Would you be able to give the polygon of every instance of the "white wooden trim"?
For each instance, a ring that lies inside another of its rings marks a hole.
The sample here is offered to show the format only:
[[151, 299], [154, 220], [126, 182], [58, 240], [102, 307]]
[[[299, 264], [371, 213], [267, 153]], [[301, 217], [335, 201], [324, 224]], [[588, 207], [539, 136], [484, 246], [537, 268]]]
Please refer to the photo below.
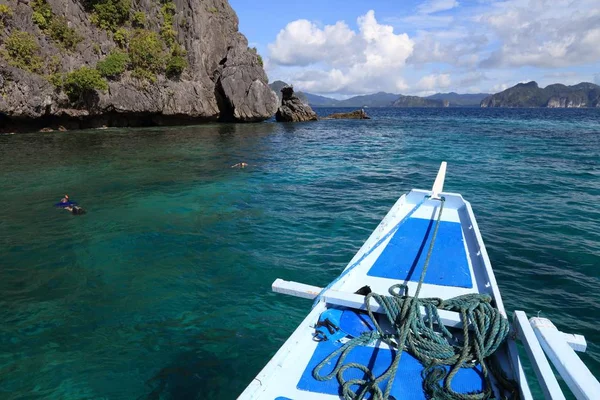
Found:
[[554, 366], [571, 390], [574, 395], [577, 399], [597, 399], [600, 394], [600, 383], [589, 370], [565, 340], [565, 338], [552, 323], [551, 321], [545, 318], [534, 317], [530, 319], [530, 323], [543, 349]]
[[[326, 303], [338, 306], [341, 306], [366, 311], [365, 296], [337, 291], [328, 291], [323, 296]], [[447, 327], [462, 328], [463, 324], [458, 313], [444, 310], [438, 310], [438, 314], [442, 323]], [[382, 307], [372, 301], [370, 304], [372, 313], [385, 313]], [[422, 306], [420, 309], [422, 315], [427, 317], [427, 313]]]
[[[332, 305], [346, 307], [359, 310], [366, 310], [365, 300], [365, 296], [330, 289], [323, 294], [322, 298], [325, 303]], [[274, 292], [291, 295], [303, 298], [311, 299], [320, 293], [321, 288], [294, 282], [285, 281], [281, 279], [277, 279], [272, 283], [272, 288]], [[445, 326], [451, 327], [462, 328], [462, 322], [458, 313], [444, 310], [437, 310], [442, 322]], [[371, 303], [371, 310], [375, 313], [384, 313], [384, 310], [376, 303]], [[426, 316], [426, 312], [422, 306], [421, 311], [422, 315]]]
[[315, 299], [318, 295], [323, 289], [319, 287], [292, 281], [286, 281], [282, 279], [278, 278], [272, 283], [272, 291], [277, 293], [284, 294], [307, 299]]
[[561, 332], [565, 340], [574, 351], [579, 352], [585, 352], [587, 349], [587, 343], [585, 337], [581, 335], [577, 334], [572, 334]]
[[437, 175], [432, 188], [432, 195], [431, 195], [433, 199], [438, 199], [440, 198], [440, 194], [443, 190], [447, 166], [447, 162], [443, 161], [441, 164]]
[[[272, 284], [272, 291], [278, 293], [313, 300], [324, 289], [320, 287], [292, 281], [288, 281], [278, 278]], [[326, 302], [333, 305], [344, 306], [355, 309], [365, 310], [364, 300], [364, 296], [334, 290], [330, 290], [322, 296]], [[573, 350], [583, 352], [586, 350], [587, 344], [584, 336], [561, 332], [565, 340]], [[461, 328], [462, 326], [458, 313], [440, 310], [438, 312], [445, 326]], [[373, 305], [374, 312], [381, 312], [380, 308]]]
[[527, 318], [526, 314], [522, 311], [515, 311], [513, 321], [515, 330], [525, 349], [532, 363], [533, 368], [541, 388], [544, 393], [544, 397], [548, 400], [563, 400], [565, 397], [556, 378], [540, 344]]

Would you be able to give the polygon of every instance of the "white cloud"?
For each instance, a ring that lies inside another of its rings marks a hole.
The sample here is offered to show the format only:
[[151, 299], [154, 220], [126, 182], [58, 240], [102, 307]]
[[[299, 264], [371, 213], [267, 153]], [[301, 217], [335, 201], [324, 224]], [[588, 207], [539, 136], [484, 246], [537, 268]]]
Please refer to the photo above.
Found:
[[401, 26], [405, 29], [410, 29], [421, 30], [447, 28], [454, 22], [454, 17], [450, 15], [440, 15], [418, 14], [405, 17], [388, 17], [383, 19], [384, 22], [397, 26]]
[[407, 87], [405, 82], [399, 77], [407, 59], [413, 52], [414, 43], [406, 33], [395, 33], [392, 26], [381, 24], [376, 20], [374, 11], [370, 10], [364, 15], [357, 18], [358, 32], [351, 30], [346, 23], [342, 21], [320, 28], [315, 23], [305, 20], [293, 21], [280, 31], [274, 43], [269, 45], [271, 63], [287, 66], [312, 66], [310, 70], [305, 70], [295, 76], [293, 82], [299, 89], [324, 93], [366, 93], [379, 90], [396, 91]]
[[417, 82], [416, 88], [422, 91], [432, 91], [438, 89], [442, 89], [450, 87], [451, 83], [450, 74], [432, 74], [423, 77]]
[[397, 26], [407, 25], [417, 29], [414, 51], [408, 62], [417, 64], [444, 63], [463, 68], [472, 68], [478, 65], [487, 68], [507, 68], [528, 66], [542, 68], [559, 68], [576, 65], [592, 64], [600, 60], [600, 2], [596, 0], [510, 0], [491, 2], [480, 2], [472, 8], [456, 10], [452, 15], [428, 15], [438, 10], [456, 7], [454, 0], [433, 0], [421, 5], [417, 14], [401, 18], [387, 18]]
[[303, 66], [322, 61], [325, 54], [330, 62], [335, 63], [351, 55], [350, 50], [356, 35], [342, 20], [334, 25], [329, 25], [322, 29], [318, 28], [316, 24], [304, 19], [291, 22], [278, 33], [275, 43], [269, 44], [270, 57], [272, 61], [281, 65], [298, 65]]
[[490, 11], [477, 16], [477, 21], [488, 26], [500, 41], [500, 47], [482, 61], [482, 67], [510, 67], [531, 66], [543, 68], [555, 68], [596, 62], [600, 60], [600, 4], [595, 0], [533, 0], [529, 1], [517, 0], [509, 0], [494, 5]]
[[479, 71], [471, 71], [461, 76], [459, 82], [459, 87], [471, 87], [478, 84], [482, 81], [489, 79], [485, 74]]
[[501, 83], [493, 86], [492, 85], [491, 92], [496, 93], [501, 92], [513, 85], [509, 85], [505, 83]]
[[418, 12], [421, 14], [432, 14], [437, 12], [446, 11], [455, 8], [459, 6], [459, 2], [455, 0], [431, 0], [421, 4], [418, 8]]
[[407, 62], [417, 64], [423, 64], [435, 62], [442, 63], [446, 63], [462, 67], [474, 67], [480, 60], [479, 55], [488, 43], [488, 38], [482, 34], [476, 34], [466, 29], [458, 27], [452, 30], [426, 31], [419, 32], [415, 39], [415, 50]]
[[328, 25], [306, 20], [296, 20], [286, 25], [268, 47], [270, 56], [264, 58], [270, 77], [292, 83], [301, 90], [339, 96], [370, 93], [381, 91], [411, 94], [447, 90], [463, 92], [479, 90], [497, 92], [532, 77], [541, 85], [558, 82], [569, 84], [592, 80], [600, 84], [600, 1], [592, 0], [481, 0], [467, 3], [460, 0], [425, 0], [414, 10], [412, 15], [383, 16], [380, 22], [372, 10], [357, 19], [357, 29], [343, 21]]

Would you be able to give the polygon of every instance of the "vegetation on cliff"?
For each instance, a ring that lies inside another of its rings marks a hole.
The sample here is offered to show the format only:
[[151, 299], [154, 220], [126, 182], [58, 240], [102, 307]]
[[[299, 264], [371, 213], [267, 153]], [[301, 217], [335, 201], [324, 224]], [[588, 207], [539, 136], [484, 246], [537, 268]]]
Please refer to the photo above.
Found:
[[43, 61], [40, 55], [40, 47], [35, 37], [31, 34], [27, 32], [16, 30], [15, 29], [5, 41], [4, 49], [0, 54], [2, 57], [6, 59], [11, 66], [35, 73], [40, 72], [43, 66]]
[[106, 81], [96, 69], [89, 68], [84, 66], [67, 74], [64, 80], [63, 87], [67, 95], [72, 102], [75, 103], [83, 101], [84, 97], [95, 90], [108, 90], [108, 85]]
[[[161, 23], [160, 28], [160, 35], [144, 28], [147, 24], [146, 14], [141, 11], [131, 12], [131, 0], [90, 0], [85, 3], [90, 22], [109, 33], [117, 47], [125, 51], [114, 49], [102, 60], [98, 61], [96, 68], [100, 76], [118, 80], [128, 69], [135, 78], [155, 82], [159, 73], [169, 78], [178, 78], [188, 65], [185, 52], [176, 40], [177, 34], [173, 26], [176, 7], [172, 0], [163, 0], [160, 10]], [[35, 0], [31, 2], [32, 20], [42, 33], [50, 38], [59, 46], [59, 50], [74, 51], [83, 38], [70, 24], [65, 16], [56, 15], [47, 0]], [[10, 65], [30, 72], [39, 73], [45, 68], [52, 71], [50, 59], [41, 56], [40, 47], [34, 35], [28, 32], [13, 29], [4, 46], [3, 56]], [[12, 7], [0, 4], [0, 24], [4, 25], [8, 23], [13, 14]], [[58, 71], [47, 76], [60, 90], [62, 86], [56, 74], [63, 75], [69, 71]], [[70, 99], [75, 97], [66, 93]]]
[[100, 28], [114, 32], [128, 21], [131, 7], [131, 0], [90, 0], [87, 2], [88, 10], [93, 10], [89, 20]]
[[97, 63], [96, 68], [102, 77], [112, 79], [117, 79], [130, 67], [131, 61], [129, 54], [119, 49], [114, 49], [105, 59]]
[[3, 4], [0, 4], [0, 29], [3, 29], [10, 19], [13, 17], [14, 13], [11, 7], [7, 5]]
[[[50, 121], [82, 127], [103, 124], [167, 123], [171, 120], [216, 120], [261, 121], [275, 114], [277, 103], [275, 94], [269, 89], [261, 58], [255, 49], [249, 49], [247, 39], [238, 32], [238, 18], [225, 0], [191, 0], [176, 4], [174, 0], [32, 0], [4, 0], [9, 4], [0, 4], [0, 115], [5, 124], [0, 131], [27, 124], [31, 120], [44, 117], [43, 123]], [[130, 115], [131, 120], [113, 114]]]

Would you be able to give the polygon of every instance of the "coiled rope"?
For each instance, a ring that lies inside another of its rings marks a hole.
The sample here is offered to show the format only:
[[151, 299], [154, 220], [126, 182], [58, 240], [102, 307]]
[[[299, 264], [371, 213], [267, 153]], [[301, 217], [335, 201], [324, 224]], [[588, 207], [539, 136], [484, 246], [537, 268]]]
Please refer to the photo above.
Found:
[[[440, 209], [424, 265], [414, 297], [408, 296], [408, 287], [404, 284], [393, 285], [389, 289], [390, 296], [369, 293], [365, 298], [365, 305], [376, 330], [367, 332], [349, 341], [332, 353], [314, 368], [313, 377], [320, 382], [337, 377], [345, 400], [361, 400], [369, 393], [372, 400], [388, 400], [404, 349], [423, 364], [423, 388], [428, 398], [444, 400], [480, 400], [492, 398], [493, 394], [490, 376], [490, 371], [513, 397], [517, 392], [513, 384], [487, 365], [486, 358], [495, 352], [505, 339], [509, 331], [509, 323], [491, 303], [491, 296], [479, 294], [467, 294], [445, 300], [438, 298], [418, 298], [429, 263], [437, 234], [445, 201], [442, 196]], [[382, 376], [376, 377], [367, 366], [357, 363], [343, 364], [346, 357], [358, 346], [370, 344], [379, 339], [396, 351], [391, 364]], [[480, 364], [486, 385], [482, 391], [465, 394], [454, 391], [451, 385], [453, 379], [461, 368], [473, 368]], [[461, 339], [455, 336], [443, 325], [437, 309], [458, 312], [463, 326]], [[383, 331], [377, 322], [371, 307], [372, 298], [383, 310], [394, 331], [390, 334]], [[351, 369], [358, 369], [364, 373], [365, 379], [344, 379], [344, 373]], [[339, 355], [339, 358], [331, 374], [320, 376], [320, 370]], [[425, 309], [426, 318], [421, 314], [420, 306]], [[381, 389], [380, 384], [387, 382], [385, 389]], [[358, 386], [358, 390], [352, 391], [353, 386]], [[438, 327], [438, 331], [434, 330], [434, 324]], [[443, 386], [438, 382], [443, 379]]]

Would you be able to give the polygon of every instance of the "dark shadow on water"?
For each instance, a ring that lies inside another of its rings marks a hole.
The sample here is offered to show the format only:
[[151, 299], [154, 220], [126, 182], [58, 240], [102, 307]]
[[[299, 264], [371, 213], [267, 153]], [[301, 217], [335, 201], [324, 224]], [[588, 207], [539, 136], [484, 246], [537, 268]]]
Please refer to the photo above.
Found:
[[227, 384], [223, 384], [236, 374], [229, 366], [234, 363], [228, 363], [226, 359], [215, 354], [201, 351], [196, 352], [191, 351], [178, 354], [171, 363], [163, 368], [153, 377], [146, 382], [149, 393], [138, 398], [140, 400], [190, 399], [229, 398], [234, 399], [239, 393], [230, 392], [230, 396], [226, 396]]

